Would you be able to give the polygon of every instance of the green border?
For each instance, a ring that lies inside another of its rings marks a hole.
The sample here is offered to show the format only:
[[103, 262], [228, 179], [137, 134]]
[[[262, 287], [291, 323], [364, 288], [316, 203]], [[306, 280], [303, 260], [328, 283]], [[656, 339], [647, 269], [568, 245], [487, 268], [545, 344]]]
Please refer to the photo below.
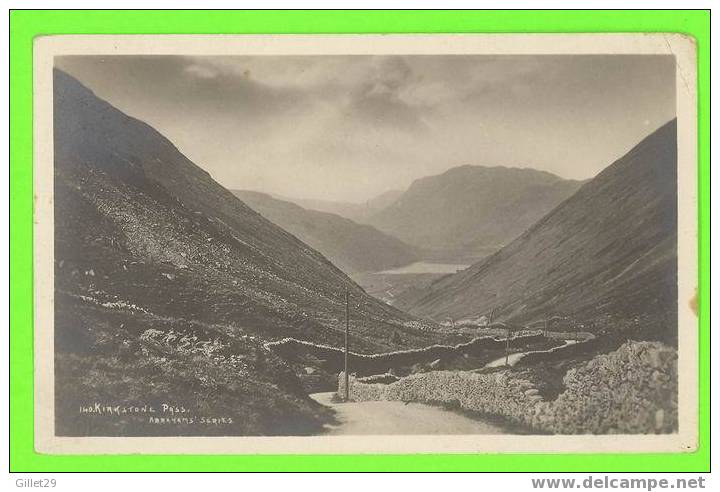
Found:
[[[10, 12], [10, 333], [10, 463], [12, 472], [53, 471], [508, 471], [516, 472], [710, 471], [709, 395], [710, 353], [709, 333], [710, 251], [710, 138], [710, 11], [506, 11], [129, 11], [25, 11]], [[698, 452], [687, 454], [503, 455], [345, 455], [159, 456], [54, 456], [35, 453], [33, 445], [33, 389], [32, 190], [32, 44], [34, 36], [59, 34], [254, 33], [454, 33], [458, 32], [677, 32], [694, 36], [698, 47], [699, 226], [700, 388], [700, 446]]]

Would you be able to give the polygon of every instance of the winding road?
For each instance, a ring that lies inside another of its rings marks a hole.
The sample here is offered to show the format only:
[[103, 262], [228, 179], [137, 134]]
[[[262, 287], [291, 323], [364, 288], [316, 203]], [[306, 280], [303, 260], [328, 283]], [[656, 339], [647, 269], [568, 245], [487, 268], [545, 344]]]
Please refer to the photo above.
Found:
[[498, 426], [470, 418], [442, 408], [418, 403], [407, 403], [395, 401], [339, 402], [333, 400], [334, 392], [310, 394], [310, 397], [319, 403], [335, 410], [338, 424], [326, 426], [328, 435], [429, 435], [474, 434], [496, 434], [507, 433], [507, 431]]

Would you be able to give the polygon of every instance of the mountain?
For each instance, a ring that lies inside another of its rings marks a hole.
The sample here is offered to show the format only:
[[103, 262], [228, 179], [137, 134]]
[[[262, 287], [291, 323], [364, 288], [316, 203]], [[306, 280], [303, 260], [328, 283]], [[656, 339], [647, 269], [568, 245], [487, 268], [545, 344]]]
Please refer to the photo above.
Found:
[[[152, 127], [117, 110], [63, 71], [54, 71], [55, 332], [56, 426], [60, 435], [217, 434], [306, 433], [320, 429], [325, 410], [307, 398], [293, 372], [262, 345], [264, 341], [291, 337], [338, 346], [344, 342], [345, 290], [351, 298], [350, 345], [357, 352], [375, 352], [404, 347], [424, 346], [438, 341], [432, 332], [420, 330], [416, 319], [367, 295], [358, 285], [317, 251], [255, 212], [213, 179]], [[77, 406], [95, 401], [129, 405], [173, 403], [205, 415], [232, 416], [228, 425], [183, 427], [150, 425], [145, 418], [104, 419], [78, 415]]]
[[294, 203], [306, 209], [330, 213], [338, 215], [356, 222], [365, 223], [369, 217], [390, 205], [403, 194], [404, 190], [389, 190], [363, 203], [344, 202], [328, 200], [312, 199], [291, 198], [279, 196], [273, 196], [273, 198]]
[[439, 175], [424, 177], [413, 182], [407, 191], [397, 198], [389, 205], [370, 217], [367, 223], [412, 245], [431, 249], [452, 251], [462, 254], [474, 254], [483, 255], [489, 250], [493, 251], [506, 244], [523, 232], [546, 213], [575, 192], [581, 184], [577, 181], [565, 180], [547, 172], [530, 169], [472, 166], [455, 167]]
[[362, 225], [335, 214], [305, 209], [296, 204], [274, 198], [267, 194], [251, 191], [231, 190], [237, 197], [260, 214], [324, 255], [335, 265], [348, 274], [383, 270], [412, 263], [419, 258], [416, 249], [367, 225]]
[[413, 292], [398, 300], [397, 305], [417, 314], [439, 319], [446, 316], [457, 318], [486, 313], [495, 308], [495, 318], [526, 322], [554, 315], [562, 315], [599, 325], [601, 319], [626, 320], [655, 326], [655, 330], [672, 334], [676, 326], [677, 278], [677, 216], [676, 193], [677, 174], [676, 121], [671, 121], [647, 137], [629, 152], [580, 188], [576, 193], [507, 246], [463, 271], [440, 279], [428, 288]]

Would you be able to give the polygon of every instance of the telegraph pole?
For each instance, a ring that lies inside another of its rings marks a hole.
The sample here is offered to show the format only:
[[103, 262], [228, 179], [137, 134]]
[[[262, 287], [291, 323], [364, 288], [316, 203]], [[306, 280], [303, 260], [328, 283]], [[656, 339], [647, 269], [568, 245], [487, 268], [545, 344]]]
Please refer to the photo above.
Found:
[[506, 354], [505, 361], [505, 365], [508, 366], [509, 364], [509, 353], [510, 333], [510, 328], [508, 325], [507, 329], [506, 338], [506, 343], [505, 356]]
[[349, 378], [348, 369], [349, 347], [349, 291], [346, 286], [345, 297], [345, 335], [344, 358], [344, 369], [345, 391], [345, 401], [349, 401]]

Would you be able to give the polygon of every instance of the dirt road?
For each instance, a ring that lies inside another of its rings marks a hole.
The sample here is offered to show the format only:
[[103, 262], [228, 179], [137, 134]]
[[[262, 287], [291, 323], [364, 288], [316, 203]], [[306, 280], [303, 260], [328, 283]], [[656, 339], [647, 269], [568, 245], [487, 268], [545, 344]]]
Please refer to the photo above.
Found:
[[495, 434], [506, 433], [505, 430], [495, 425], [466, 417], [460, 414], [437, 407], [416, 403], [408, 403], [389, 401], [357, 402], [332, 402], [333, 393], [316, 393], [309, 396], [314, 400], [335, 410], [338, 424], [326, 427], [329, 435], [388, 435], [392, 434], [415, 435], [484, 434]]

